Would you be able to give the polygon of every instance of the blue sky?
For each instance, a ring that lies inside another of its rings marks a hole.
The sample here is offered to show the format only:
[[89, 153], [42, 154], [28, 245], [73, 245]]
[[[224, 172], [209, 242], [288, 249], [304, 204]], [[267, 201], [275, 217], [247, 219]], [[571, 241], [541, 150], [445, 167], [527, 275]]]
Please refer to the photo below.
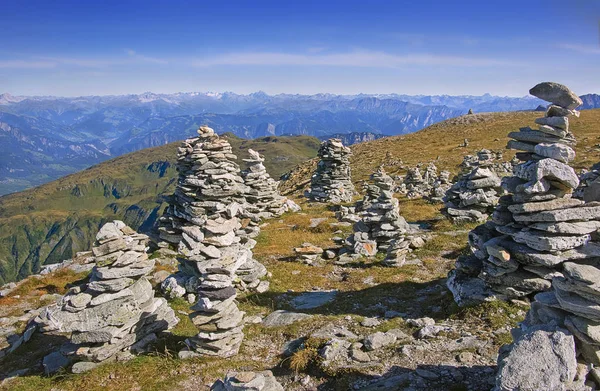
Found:
[[317, 93], [484, 94], [523, 96], [537, 82], [549, 80], [565, 83], [578, 93], [600, 92], [600, 0], [442, 1], [423, 0], [407, 1], [188, 1], [3, 1], [0, 43], [0, 91], [18, 95], [100, 95], [151, 92], [210, 91], [246, 93], [262, 90], [268, 93]]

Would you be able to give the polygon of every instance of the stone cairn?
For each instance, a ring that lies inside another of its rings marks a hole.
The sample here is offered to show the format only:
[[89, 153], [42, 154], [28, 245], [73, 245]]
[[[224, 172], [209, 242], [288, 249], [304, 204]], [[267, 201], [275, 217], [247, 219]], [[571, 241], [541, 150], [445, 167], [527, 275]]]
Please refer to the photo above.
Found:
[[[235, 233], [242, 238], [241, 243], [250, 250], [256, 245], [255, 237], [260, 233], [260, 224], [262, 220], [280, 216], [290, 209], [290, 203], [294, 202], [286, 199], [279, 194], [278, 187], [279, 182], [273, 180], [267, 172], [263, 163], [265, 158], [254, 150], [249, 149], [249, 158], [243, 160], [248, 166], [246, 170], [240, 172], [246, 186], [246, 190], [244, 194], [245, 202], [241, 211], [242, 227]], [[269, 282], [259, 280], [267, 274], [267, 269], [258, 261], [251, 257], [247, 262], [240, 266], [236, 273], [239, 278], [237, 286], [242, 290], [252, 290], [261, 293], [267, 291], [269, 287]]]
[[[553, 83], [541, 83], [529, 91], [534, 95], [551, 102], [545, 117], [536, 120], [544, 134], [536, 135], [542, 139], [533, 147], [533, 154], [539, 156], [535, 170], [543, 176], [536, 182], [528, 182], [523, 188], [542, 190], [527, 196], [537, 198], [528, 204], [542, 206], [531, 210], [523, 210], [526, 202], [518, 211], [531, 213], [515, 214], [515, 221], [530, 228], [528, 235], [523, 237], [527, 246], [534, 248], [527, 257], [555, 269], [551, 281], [551, 289], [537, 294], [524, 322], [513, 333], [514, 343], [503, 348], [499, 357], [499, 369], [496, 385], [496, 390], [513, 389], [595, 390], [600, 386], [600, 373], [596, 367], [600, 365], [600, 252], [600, 245], [589, 240], [597, 240], [597, 231], [600, 227], [600, 202], [594, 201], [583, 204], [579, 200], [569, 199], [569, 194], [577, 185], [575, 173], [567, 164], [575, 155], [569, 145], [574, 145], [573, 135], [569, 132], [568, 115], [579, 115], [575, 110], [583, 101], [563, 85]], [[516, 140], [531, 143], [537, 141], [528, 135], [527, 140]], [[550, 245], [555, 251], [550, 254], [543, 252]], [[533, 376], [542, 372], [544, 376]]]
[[443, 170], [445, 171], [441, 171], [439, 176], [434, 182], [427, 198], [431, 203], [443, 203], [443, 199], [446, 194], [452, 185], [449, 171]]
[[570, 146], [575, 144], [575, 140], [568, 126], [568, 115], [578, 115], [573, 109], [580, 104], [579, 98], [566, 87], [555, 83], [543, 83], [529, 90], [532, 95], [551, 102], [545, 117], [536, 119], [539, 129], [522, 128], [519, 132], [511, 132], [508, 147], [519, 149], [518, 158], [524, 162], [515, 167], [514, 175], [503, 179], [503, 187], [511, 194], [502, 197], [490, 221], [474, 229], [468, 237], [474, 255], [458, 258], [455, 270], [450, 273], [447, 283], [459, 304], [483, 300], [490, 297], [504, 299], [519, 298], [550, 289], [551, 281], [560, 277], [563, 262], [589, 259], [600, 255], [599, 246], [591, 241], [593, 235], [600, 226], [600, 210], [595, 203], [586, 204], [570, 196], [578, 184], [578, 177], [568, 164], [576, 155]]
[[255, 372], [243, 372], [229, 371], [224, 380], [217, 380], [210, 388], [211, 391], [284, 391], [283, 387], [276, 379], [271, 371]]
[[377, 199], [369, 205], [367, 209], [360, 213], [360, 219], [354, 225], [354, 234], [346, 240], [346, 245], [351, 253], [362, 256], [374, 256], [379, 251], [387, 252], [387, 256], [383, 263], [388, 266], [394, 266], [398, 267], [404, 265], [406, 254], [420, 241], [411, 236], [407, 236], [412, 230], [400, 213], [398, 200], [393, 195], [394, 182], [381, 166], [371, 177], [374, 184], [379, 190]]
[[444, 208], [443, 213], [454, 223], [481, 222], [486, 221], [498, 202], [500, 196], [503, 192], [501, 185], [501, 180], [493, 166], [495, 156], [491, 151], [483, 149], [477, 153], [477, 158], [474, 162], [471, 156], [466, 156], [461, 167], [462, 172], [457, 182], [448, 189], [444, 198]]
[[336, 204], [348, 202], [352, 202], [353, 198], [356, 193], [355, 189], [351, 181], [351, 172], [349, 158], [351, 155], [351, 150], [343, 145], [340, 139], [329, 139], [321, 144], [318, 153], [320, 159], [316, 171], [311, 180], [311, 188], [305, 194], [310, 200], [320, 202], [328, 202]]
[[[199, 137], [185, 140], [178, 151], [178, 163], [179, 179], [172, 201], [161, 220], [160, 232], [162, 238], [182, 237], [178, 244], [178, 253], [183, 256], [178, 258], [180, 275], [189, 276], [184, 284], [196, 294], [197, 300], [190, 315], [192, 321], [200, 331], [195, 337], [185, 340], [191, 351], [205, 355], [227, 357], [237, 354], [243, 338], [243, 312], [239, 310], [235, 301], [236, 291], [234, 284], [237, 270], [252, 258], [252, 252], [237, 233], [241, 227], [239, 216], [242, 211], [246, 189], [229, 142], [220, 138], [211, 128], [203, 126], [198, 129]], [[167, 292], [173, 279], [167, 278], [163, 283], [163, 287]], [[181, 357], [195, 354], [181, 352]], [[169, 236], [163, 236], [163, 232], [167, 232]]]
[[88, 366], [114, 358], [121, 360], [130, 358], [132, 353], [140, 352], [157, 338], [156, 333], [172, 328], [179, 321], [164, 298], [155, 298], [152, 286], [146, 277], [154, 268], [154, 260], [149, 260], [146, 251], [147, 236], [137, 233], [122, 222], [116, 220], [104, 225], [96, 236], [96, 241], [92, 250], [95, 258], [95, 266], [92, 271], [89, 282], [83, 286], [74, 287], [55, 305], [48, 307], [38, 320], [41, 331], [48, 333], [70, 333], [70, 343], [52, 355], [61, 354], [75, 361], [81, 361], [73, 368]]

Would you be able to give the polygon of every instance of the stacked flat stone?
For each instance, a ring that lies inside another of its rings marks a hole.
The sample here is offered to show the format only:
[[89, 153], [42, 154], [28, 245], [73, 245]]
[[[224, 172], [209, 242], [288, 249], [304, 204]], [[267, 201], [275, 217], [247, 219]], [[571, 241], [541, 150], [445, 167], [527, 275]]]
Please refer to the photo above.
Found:
[[357, 254], [369, 256], [373, 256], [379, 251], [387, 251], [391, 243], [402, 238], [409, 229], [408, 225], [404, 218], [400, 215], [399, 204], [398, 200], [393, 197], [394, 180], [380, 167], [371, 177], [374, 183], [379, 189], [379, 195], [376, 202], [373, 202], [365, 211], [361, 213], [361, 220], [354, 224], [354, 235], [347, 240], [348, 244], [352, 247], [352, 251]]
[[341, 139], [329, 139], [321, 144], [318, 153], [320, 159], [316, 171], [311, 180], [311, 189], [307, 191], [306, 196], [313, 201], [334, 203], [335, 204], [351, 202], [356, 194], [356, 192], [351, 180], [351, 172], [349, 159], [351, 155], [351, 150], [343, 145]]
[[503, 193], [501, 186], [501, 179], [493, 167], [494, 159], [495, 155], [491, 151], [483, 149], [477, 153], [477, 161], [472, 161], [468, 156], [461, 167], [464, 173], [469, 165], [471, 168], [470, 172], [461, 176], [456, 183], [449, 188], [443, 200], [445, 205], [444, 214], [454, 223], [481, 222], [486, 221], [498, 202], [499, 198]]
[[600, 163], [596, 163], [596, 164], [592, 166], [590, 170], [586, 170], [581, 173], [579, 177], [580, 181], [580, 184], [572, 196], [576, 198], [582, 199], [587, 202], [600, 201]]
[[114, 221], [104, 225], [96, 236], [96, 241], [92, 250], [96, 264], [92, 271], [89, 282], [85, 286], [72, 288], [57, 305], [48, 307], [40, 317], [41, 331], [48, 332], [70, 333], [71, 344], [63, 346], [60, 352], [76, 361], [86, 361], [96, 363], [115, 358], [121, 360], [129, 358], [131, 354], [141, 351], [151, 342], [157, 339], [156, 333], [166, 330], [176, 325], [178, 320], [164, 298], [155, 298], [152, 286], [146, 277], [153, 269], [154, 261], [149, 259], [145, 251], [148, 236], [137, 233], [120, 221]]
[[196, 289], [197, 302], [192, 306], [191, 320], [200, 331], [195, 337], [185, 340], [189, 348], [196, 353], [204, 355], [227, 357], [237, 354], [243, 338], [243, 312], [239, 310], [235, 301], [236, 293], [234, 282], [238, 269], [252, 258], [252, 252], [237, 233], [241, 226], [239, 216], [242, 210], [246, 188], [230, 144], [227, 140], [220, 138], [211, 128], [203, 126], [198, 129], [198, 137], [185, 140], [178, 151], [178, 164], [179, 178], [173, 201], [163, 219], [171, 224], [167, 229], [173, 232], [180, 231], [181, 239], [178, 245], [180, 273], [196, 282], [186, 285]]
[[[262, 220], [280, 216], [288, 210], [287, 200], [279, 194], [278, 187], [279, 183], [269, 176], [263, 163], [265, 159], [256, 151], [249, 149], [250, 158], [242, 159], [248, 166], [246, 170], [240, 172], [246, 186], [245, 199], [242, 212], [242, 227], [235, 233], [242, 237], [241, 243], [251, 251], [257, 242], [252, 239], [260, 233], [259, 225]], [[254, 258], [251, 258], [236, 271], [239, 278], [238, 287], [242, 290], [254, 290], [261, 292], [268, 290], [269, 283], [260, 279], [268, 274], [266, 268]]]
[[229, 371], [224, 380], [217, 380], [210, 388], [211, 391], [284, 391], [283, 387], [273, 375], [272, 371], [254, 372], [243, 372]]
[[432, 187], [429, 192], [428, 199], [431, 203], [442, 203], [444, 197], [452, 185], [449, 171], [443, 170], [445, 171], [441, 171], [439, 176], [432, 185]]
[[254, 237], [259, 233], [258, 224], [261, 220], [280, 216], [287, 211], [286, 203], [286, 199], [279, 194], [278, 188], [279, 182], [275, 181], [267, 172], [263, 163], [265, 158], [255, 151], [249, 148], [248, 152], [251, 158], [243, 159], [248, 165], [247, 169], [242, 171], [241, 175], [247, 188], [245, 195], [244, 216], [250, 219], [252, 225], [257, 227], [256, 233], [249, 232], [250, 237]]
[[[537, 293], [525, 320], [513, 333], [515, 343], [508, 346], [500, 357], [496, 389], [504, 389], [507, 384], [521, 386], [527, 377], [539, 368], [535, 355], [530, 353], [528, 359], [517, 366], [518, 355], [524, 355], [520, 348], [535, 336], [545, 331], [553, 342], [552, 349], [557, 368], [535, 384], [538, 389], [598, 389], [600, 381], [596, 367], [600, 365], [600, 255], [600, 244], [596, 243], [600, 220], [600, 202], [593, 201], [582, 204], [578, 200], [568, 199], [569, 192], [578, 185], [572, 178], [574, 172], [561, 165], [561, 170], [554, 169], [549, 190], [538, 195], [553, 194], [549, 201], [538, 201], [537, 204], [556, 202], [564, 204], [559, 208], [542, 208], [539, 212], [526, 214], [526, 219], [514, 217], [516, 221], [530, 226], [532, 232], [554, 233], [553, 239], [565, 238], [559, 242], [568, 248], [547, 255], [537, 251], [530, 257], [547, 262], [551, 261], [556, 270], [551, 281], [551, 290]], [[554, 103], [548, 109], [546, 117], [535, 121], [543, 126], [551, 126], [555, 137], [562, 139], [568, 137], [568, 143], [563, 142], [543, 143], [545, 148], [534, 147], [534, 154], [543, 156], [550, 155], [560, 158], [559, 163], [566, 165], [575, 156], [569, 146], [574, 144], [574, 138], [568, 131], [568, 115], [579, 115], [575, 110], [582, 102], [578, 97], [564, 86], [553, 83], [543, 83], [533, 89], [532, 94]], [[560, 349], [555, 348], [558, 337], [564, 341]], [[577, 367], [585, 369], [584, 374], [578, 373]], [[546, 359], [541, 365], [550, 368]], [[557, 129], [565, 130], [564, 135]], [[538, 159], [540, 163], [547, 159]]]
[[425, 189], [428, 185], [420, 171], [420, 166], [415, 166], [417, 167], [412, 167], [407, 170], [407, 173], [402, 183], [396, 190], [401, 193], [405, 194], [409, 198], [414, 198], [421, 197]]
[[364, 181], [362, 185], [362, 190], [364, 195], [362, 199], [356, 202], [355, 207], [355, 211], [360, 212], [368, 209], [373, 203], [377, 201], [380, 193], [380, 188], [374, 184], [368, 181]]
[[[458, 263], [456, 271], [450, 274], [448, 284], [458, 301], [468, 301], [469, 297], [495, 297], [506, 299], [523, 297], [550, 289], [551, 281], [560, 276], [563, 262], [589, 259], [600, 255], [597, 245], [591, 241], [593, 235], [600, 226], [600, 209], [596, 203], [585, 203], [570, 196], [578, 184], [578, 177], [568, 163], [576, 156], [570, 145], [574, 145], [575, 140], [568, 128], [568, 116], [579, 114], [573, 109], [582, 103], [578, 97], [564, 86], [554, 83], [542, 83], [529, 91], [532, 95], [551, 102], [545, 117], [535, 120], [540, 125], [540, 130], [523, 129], [508, 135], [518, 142], [509, 142], [509, 146], [521, 150], [518, 155], [524, 162], [514, 168], [514, 176], [503, 178], [503, 186], [512, 194], [503, 197], [494, 212], [492, 221], [485, 226], [477, 228], [479, 237], [476, 256]], [[485, 282], [485, 287], [473, 279], [476, 272], [478, 278]]]

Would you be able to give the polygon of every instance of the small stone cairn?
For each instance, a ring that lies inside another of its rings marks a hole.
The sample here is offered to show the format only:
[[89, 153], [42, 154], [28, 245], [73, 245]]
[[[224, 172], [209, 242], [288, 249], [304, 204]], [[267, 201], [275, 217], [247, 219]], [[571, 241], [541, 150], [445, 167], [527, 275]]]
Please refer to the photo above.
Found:
[[443, 203], [443, 199], [445, 195], [448, 191], [452, 185], [449, 171], [443, 170], [445, 171], [441, 171], [439, 176], [432, 185], [429, 193], [428, 200], [432, 203]]
[[[597, 231], [600, 227], [600, 202], [594, 201], [583, 204], [578, 200], [569, 198], [570, 192], [578, 186], [574, 172], [567, 164], [575, 155], [570, 146], [574, 144], [574, 139], [568, 128], [568, 116], [580, 114], [574, 110], [583, 102], [566, 87], [555, 83], [543, 83], [533, 88], [531, 94], [554, 103], [548, 109], [546, 117], [536, 120], [539, 125], [552, 127], [552, 133], [545, 132], [560, 140], [544, 141], [535, 145], [533, 154], [546, 157], [539, 159], [537, 171], [547, 173], [544, 177], [550, 184], [545, 186], [543, 182], [529, 183], [527, 188], [542, 187], [543, 191], [532, 194], [549, 197], [529, 204], [544, 205], [531, 213], [514, 216], [517, 223], [529, 226], [532, 233], [542, 237], [552, 235], [552, 240], [541, 240], [528, 235], [526, 245], [536, 244], [526, 257], [544, 262], [544, 266], [555, 268], [551, 281], [551, 289], [537, 293], [525, 320], [518, 329], [513, 330], [514, 343], [503, 348], [499, 357], [499, 370], [496, 381], [496, 390], [503, 390], [510, 386], [514, 389], [542, 389], [565, 390], [594, 390], [600, 387], [600, 329], [600, 245], [590, 240], [597, 240]], [[538, 243], [562, 247], [551, 254], [542, 253]], [[544, 160], [555, 160], [542, 166]], [[545, 376], [532, 376], [543, 371]]]
[[491, 151], [483, 149], [477, 153], [477, 160], [473, 161], [472, 156], [466, 156], [461, 166], [462, 172], [457, 182], [449, 188], [443, 200], [445, 205], [443, 212], [453, 223], [480, 222], [486, 221], [498, 202], [500, 196], [504, 192], [501, 186], [501, 180], [493, 166], [495, 156]]
[[210, 388], [211, 391], [284, 391], [283, 387], [276, 379], [271, 371], [255, 372], [241, 372], [229, 371], [224, 380], [217, 380]]
[[576, 260], [586, 262], [600, 255], [600, 248], [591, 238], [600, 227], [600, 203], [585, 203], [570, 196], [579, 183], [578, 177], [568, 163], [576, 156], [571, 146], [576, 143], [573, 134], [569, 132], [568, 115], [579, 115], [574, 109], [581, 103], [578, 97], [566, 87], [555, 83], [541, 83], [529, 91], [532, 95], [551, 102], [545, 117], [536, 119], [541, 129], [522, 128], [519, 132], [510, 132], [509, 148], [519, 148], [518, 158], [525, 162], [515, 167], [513, 176], [503, 178], [503, 186], [510, 194], [501, 198], [490, 222], [476, 228], [468, 235], [474, 256], [458, 258], [455, 270], [449, 274], [448, 284], [458, 304], [484, 300], [490, 297], [505, 299], [525, 297], [535, 293], [549, 290], [553, 281], [561, 280], [565, 265]]
[[399, 204], [398, 200], [393, 197], [394, 182], [381, 166], [371, 177], [375, 185], [379, 190], [377, 200], [371, 203], [367, 209], [360, 213], [360, 220], [354, 224], [354, 234], [346, 240], [346, 245], [350, 248], [350, 252], [362, 256], [374, 256], [379, 251], [385, 251], [387, 256], [383, 263], [388, 266], [400, 266], [404, 264], [406, 254], [413, 248], [412, 244], [417, 244], [419, 241], [408, 235], [411, 229], [405, 219], [400, 215]]
[[[243, 338], [243, 312], [239, 310], [235, 302], [236, 294], [234, 283], [238, 269], [252, 259], [251, 245], [245, 245], [237, 233], [241, 227], [240, 218], [246, 189], [229, 142], [221, 138], [209, 127], [203, 126], [198, 129], [198, 137], [185, 140], [178, 151], [178, 164], [179, 178], [173, 199], [161, 221], [161, 234], [168, 231], [169, 237], [181, 235], [178, 245], [180, 274], [187, 277], [185, 284], [196, 296], [196, 302], [192, 307], [191, 320], [201, 332], [186, 341], [190, 351], [179, 352], [181, 357], [197, 354], [226, 357], [237, 354]], [[173, 279], [167, 278], [162, 285], [168, 289]]]
[[[297, 211], [301, 208], [292, 201], [281, 196], [278, 190], [278, 182], [271, 178], [264, 165], [264, 157], [254, 150], [249, 149], [249, 158], [243, 160], [249, 167], [240, 172], [246, 186], [245, 201], [241, 213], [242, 227], [235, 233], [242, 238], [241, 243], [249, 249], [253, 249], [256, 243], [253, 239], [260, 233], [260, 224], [262, 220], [280, 216], [289, 210]], [[250, 259], [238, 269], [236, 273], [240, 280], [237, 285], [241, 290], [253, 290], [262, 293], [269, 289], [269, 282], [259, 280], [267, 274], [266, 268], [254, 258]]]
[[[153, 269], [155, 261], [149, 259], [145, 251], [148, 236], [137, 233], [120, 221], [114, 221], [104, 225], [97, 234], [93, 252], [95, 263], [89, 282], [83, 286], [74, 287], [55, 305], [48, 307], [37, 320], [40, 325], [40, 331], [48, 333], [69, 333], [71, 343], [64, 346], [55, 355], [61, 354], [75, 361], [86, 362], [88, 366], [114, 358], [121, 360], [130, 358], [132, 354], [142, 351], [150, 343], [157, 339], [156, 333], [172, 328], [179, 321], [164, 298], [155, 298], [152, 286], [146, 277]], [[77, 367], [86, 365], [77, 362]]]
[[321, 144], [318, 153], [320, 159], [316, 171], [311, 180], [311, 188], [305, 194], [310, 200], [320, 202], [327, 202], [335, 204], [343, 203], [352, 201], [356, 191], [351, 181], [351, 172], [349, 158], [351, 155], [351, 150], [343, 145], [341, 139], [329, 139]]
[[245, 195], [244, 216], [250, 220], [251, 228], [246, 228], [250, 237], [256, 237], [260, 231], [258, 224], [262, 220], [280, 216], [288, 210], [286, 199], [279, 194], [278, 187], [279, 182], [276, 181], [268, 174], [264, 165], [264, 157], [250, 148], [248, 152], [251, 158], [243, 159], [249, 166], [246, 170], [241, 171], [241, 175], [247, 188]]

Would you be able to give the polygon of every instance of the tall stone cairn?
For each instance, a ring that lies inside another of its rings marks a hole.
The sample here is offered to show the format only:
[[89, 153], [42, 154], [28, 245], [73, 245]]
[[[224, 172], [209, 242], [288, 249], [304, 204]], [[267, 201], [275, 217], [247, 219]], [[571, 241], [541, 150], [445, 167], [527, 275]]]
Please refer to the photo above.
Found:
[[[252, 239], [260, 233], [260, 224], [262, 220], [280, 216], [288, 210], [288, 201], [278, 193], [278, 182], [269, 176], [263, 163], [265, 158], [254, 150], [249, 149], [249, 158], [242, 160], [248, 165], [247, 169], [240, 172], [246, 186], [246, 190], [244, 194], [245, 200], [242, 212], [242, 226], [236, 233], [242, 237], [242, 243], [249, 249], [254, 248], [256, 241]], [[248, 289], [263, 292], [269, 288], [269, 282], [259, 280], [267, 274], [266, 267], [253, 258], [251, 258], [237, 270], [237, 274], [240, 280], [237, 286], [244, 290]]]
[[[511, 386], [534, 389], [579, 390], [591, 390], [600, 388], [600, 372], [596, 369], [600, 364], [600, 260], [600, 245], [595, 243], [600, 227], [600, 203], [594, 200], [583, 204], [578, 200], [568, 198], [572, 189], [577, 187], [576, 175], [566, 164], [575, 157], [570, 145], [574, 145], [574, 138], [569, 132], [568, 116], [580, 114], [575, 110], [582, 102], [577, 96], [564, 86], [554, 83], [542, 83], [530, 91], [534, 95], [553, 103], [548, 109], [546, 116], [535, 121], [543, 127], [553, 127], [543, 132], [561, 140], [550, 143], [545, 141], [534, 146], [534, 154], [546, 157], [539, 160], [537, 169], [549, 183], [529, 183], [526, 188], [540, 188], [548, 190], [532, 194], [549, 197], [532, 201], [528, 204], [544, 206], [523, 214], [523, 207], [512, 211], [515, 215], [515, 221], [530, 228], [531, 234], [523, 237], [527, 246], [535, 245], [534, 250], [525, 257], [554, 269], [550, 290], [536, 294], [525, 321], [513, 333], [514, 343], [503, 348], [498, 360], [499, 370], [496, 381], [496, 390], [504, 390]], [[540, 341], [546, 341], [547, 351], [552, 353], [540, 358], [539, 352], [522, 349], [535, 338], [539, 347]], [[542, 246], [556, 248], [553, 254], [546, 254]], [[530, 377], [544, 367], [545, 376]], [[546, 160], [554, 160], [541, 165]]]
[[63, 346], [60, 353], [76, 361], [84, 361], [96, 363], [115, 358], [122, 360], [130, 358], [132, 353], [141, 351], [157, 338], [156, 333], [172, 328], [179, 321], [164, 298], [155, 298], [152, 286], [146, 277], [154, 268], [154, 261], [149, 259], [145, 251], [148, 236], [137, 233], [122, 222], [115, 220], [104, 225], [98, 233], [92, 250], [95, 258], [95, 266], [92, 271], [89, 282], [83, 286], [71, 288], [58, 304], [48, 307], [40, 316], [39, 322], [42, 332], [69, 333], [71, 344]]
[[501, 180], [493, 166], [495, 157], [494, 153], [488, 150], [484, 149], [477, 152], [477, 158], [475, 161], [470, 155], [466, 156], [461, 166], [462, 172], [457, 182], [449, 188], [443, 200], [445, 205], [444, 214], [454, 223], [483, 222], [487, 220], [497, 204], [500, 196], [504, 192], [501, 186]]
[[577, 96], [566, 87], [555, 83], [541, 83], [529, 91], [532, 95], [551, 102], [545, 117], [536, 119], [539, 129], [522, 128], [519, 132], [511, 132], [508, 147], [519, 148], [518, 158], [525, 162], [515, 166], [514, 175], [503, 179], [503, 186], [510, 194], [501, 198], [490, 222], [476, 228], [468, 235], [474, 255], [458, 258], [455, 270], [450, 273], [447, 283], [459, 304], [494, 297], [502, 299], [518, 298], [549, 290], [553, 279], [561, 275], [564, 262], [600, 256], [599, 246], [591, 241], [592, 235], [600, 226], [600, 207], [595, 203], [586, 204], [570, 196], [579, 183], [578, 177], [568, 163], [576, 156], [571, 146], [576, 143], [573, 134], [569, 132], [568, 117], [579, 113], [574, 110], [581, 102]]
[[369, 207], [361, 213], [361, 220], [354, 224], [354, 234], [348, 240], [354, 253], [367, 256], [373, 256], [379, 251], [387, 251], [391, 243], [400, 238], [408, 231], [409, 227], [404, 218], [400, 215], [399, 204], [398, 200], [393, 197], [394, 180], [380, 167], [377, 172], [373, 173], [371, 178], [377, 188], [379, 188], [379, 195], [376, 201], [371, 203]]
[[311, 189], [304, 194], [313, 201], [322, 202], [327, 202], [337, 204], [347, 202], [351, 202], [356, 192], [351, 180], [351, 172], [349, 159], [351, 155], [351, 150], [343, 145], [341, 139], [329, 139], [322, 143], [317, 154], [320, 158], [316, 171], [311, 180]]
[[237, 354], [243, 338], [243, 314], [235, 303], [236, 293], [234, 282], [238, 268], [252, 258], [252, 251], [241, 243], [242, 239], [235, 233], [241, 228], [240, 217], [246, 189], [229, 142], [221, 138], [209, 127], [203, 126], [198, 129], [198, 137], [185, 140], [178, 150], [178, 163], [179, 179], [172, 201], [162, 219], [161, 234], [166, 231], [169, 237], [181, 236], [178, 246], [180, 273], [191, 278], [196, 283], [185, 282], [196, 290], [197, 301], [192, 307], [191, 319], [200, 331], [196, 336], [187, 340], [188, 347], [195, 352], [205, 355], [227, 357]]

